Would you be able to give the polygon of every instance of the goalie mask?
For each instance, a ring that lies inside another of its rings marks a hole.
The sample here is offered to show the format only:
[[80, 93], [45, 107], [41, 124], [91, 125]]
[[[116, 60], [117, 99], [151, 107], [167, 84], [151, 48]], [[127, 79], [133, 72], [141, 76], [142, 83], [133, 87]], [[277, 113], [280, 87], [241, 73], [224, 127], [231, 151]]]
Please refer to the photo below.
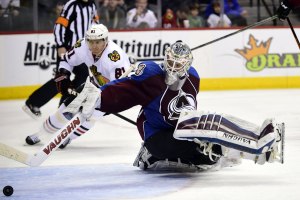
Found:
[[165, 81], [167, 85], [171, 85], [175, 83], [177, 81], [179, 81], [183, 79], [187, 76], [188, 72], [193, 60], [193, 57], [190, 48], [186, 44], [181, 41], [176, 42], [166, 49], [165, 54], [164, 61], [164, 65], [166, 72], [167, 72]]
[[108, 31], [107, 27], [102, 24], [93, 24], [87, 31], [85, 37], [86, 40], [88, 44], [89, 48], [93, 55], [100, 57], [107, 44], [108, 40]]

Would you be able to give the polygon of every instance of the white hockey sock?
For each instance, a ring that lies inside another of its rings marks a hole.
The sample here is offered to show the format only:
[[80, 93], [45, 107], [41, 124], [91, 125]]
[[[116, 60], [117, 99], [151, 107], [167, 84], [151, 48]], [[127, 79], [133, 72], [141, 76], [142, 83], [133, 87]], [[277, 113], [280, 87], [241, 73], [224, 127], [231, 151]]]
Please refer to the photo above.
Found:
[[65, 109], [65, 105], [62, 104], [57, 111], [53, 114], [49, 116], [43, 124], [43, 130], [48, 133], [53, 133], [57, 131], [63, 127], [69, 120], [64, 116], [63, 111]]
[[81, 136], [91, 129], [94, 125], [95, 124], [95, 120], [91, 120], [83, 122], [83, 124], [76, 129], [70, 136], [70, 140], [71, 138], [72, 140], [77, 138]]

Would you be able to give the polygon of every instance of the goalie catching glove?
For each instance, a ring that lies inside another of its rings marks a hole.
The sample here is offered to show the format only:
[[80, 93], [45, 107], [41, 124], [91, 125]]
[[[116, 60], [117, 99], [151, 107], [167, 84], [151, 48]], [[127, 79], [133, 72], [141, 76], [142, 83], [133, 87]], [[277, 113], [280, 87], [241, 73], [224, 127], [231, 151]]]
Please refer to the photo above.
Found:
[[54, 79], [56, 83], [57, 90], [63, 95], [67, 95], [69, 94], [68, 89], [71, 88], [72, 88], [72, 83], [70, 79], [70, 77], [71, 73], [67, 70], [63, 68], [60, 68], [56, 75]]

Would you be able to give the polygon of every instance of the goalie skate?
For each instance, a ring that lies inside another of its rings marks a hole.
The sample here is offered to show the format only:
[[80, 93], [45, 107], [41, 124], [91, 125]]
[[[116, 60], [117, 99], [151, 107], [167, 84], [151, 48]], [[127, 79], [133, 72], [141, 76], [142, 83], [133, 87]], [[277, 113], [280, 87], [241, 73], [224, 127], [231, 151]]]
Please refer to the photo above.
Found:
[[266, 152], [266, 160], [271, 163], [275, 161], [279, 162], [283, 164], [284, 163], [285, 137], [285, 124], [283, 123], [279, 124], [276, 124], [274, 128], [277, 133], [277, 137], [275, 143], [276, 143], [275, 145], [270, 151]]

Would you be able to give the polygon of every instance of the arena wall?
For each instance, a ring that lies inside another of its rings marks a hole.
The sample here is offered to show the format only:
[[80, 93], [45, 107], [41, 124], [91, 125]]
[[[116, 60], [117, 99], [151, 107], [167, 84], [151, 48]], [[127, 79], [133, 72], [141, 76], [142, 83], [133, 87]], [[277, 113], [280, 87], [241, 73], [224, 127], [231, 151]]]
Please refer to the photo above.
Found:
[[[300, 88], [300, 51], [289, 28], [258, 28], [249, 30], [201, 48], [193, 50], [194, 60], [193, 66], [197, 69], [201, 78], [200, 89], [205, 90], [261, 89], [272, 88]], [[29, 94], [52, 77], [52, 72], [55, 67], [56, 54], [54, 38], [52, 33], [31, 33], [29, 34], [18, 34], [0, 35], [0, 99], [4, 99], [27, 98]], [[127, 52], [134, 55], [140, 60], [162, 60], [164, 49], [177, 40], [182, 40], [193, 48], [238, 30], [236, 29], [205, 29], [203, 30], [163, 30], [141, 31], [131, 31], [111, 32], [109, 38], [113, 40]], [[296, 29], [297, 34], [300, 29]]]

